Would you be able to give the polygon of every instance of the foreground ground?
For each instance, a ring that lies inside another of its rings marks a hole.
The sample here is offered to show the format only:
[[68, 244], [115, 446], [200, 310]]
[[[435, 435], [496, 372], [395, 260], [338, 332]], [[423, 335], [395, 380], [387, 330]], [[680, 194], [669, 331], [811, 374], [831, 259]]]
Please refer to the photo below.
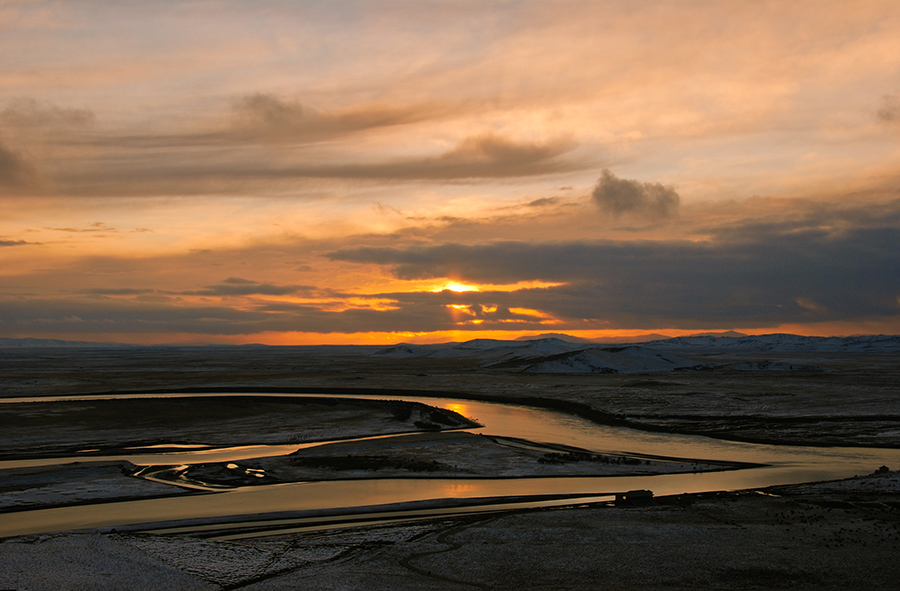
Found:
[[849, 589], [896, 589], [900, 565], [900, 473], [895, 472], [847, 481], [732, 493], [712, 493], [663, 499], [644, 507], [587, 506], [550, 510], [538, 510], [386, 526], [374, 526], [228, 542], [182, 537], [104, 533], [61, 534], [12, 538], [0, 543], [0, 589], [243, 589], [252, 590], [311, 589], [409, 590], [520, 589]]
[[[735, 589], [896, 589], [900, 568], [900, 476], [893, 472], [851, 481], [737, 493], [714, 493], [663, 500], [645, 507], [584, 506], [280, 536], [229, 542], [120, 533], [71, 533], [11, 538], [0, 542], [0, 589], [497, 589], [629, 589], [676, 588]], [[0, 395], [13, 396], [198, 387], [222, 388], [407, 389], [554, 405], [605, 420], [652, 428], [769, 442], [898, 447], [900, 427], [900, 366], [897, 355], [810, 355], [780, 359], [818, 368], [810, 371], [713, 371], [643, 375], [538, 376], [480, 369], [468, 360], [390, 360], [340, 350], [261, 349], [257, 350], [111, 351], [105, 353], [9, 352], [0, 355]]]

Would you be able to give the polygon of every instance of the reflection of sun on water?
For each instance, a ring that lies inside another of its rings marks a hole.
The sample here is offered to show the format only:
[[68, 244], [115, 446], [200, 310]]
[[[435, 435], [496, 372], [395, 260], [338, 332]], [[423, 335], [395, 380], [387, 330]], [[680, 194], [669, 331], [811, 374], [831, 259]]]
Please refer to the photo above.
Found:
[[445, 486], [444, 494], [450, 497], [457, 496], [465, 496], [473, 492], [478, 490], [478, 485], [462, 483], [450, 483]]
[[470, 415], [469, 405], [453, 403], [445, 405], [447, 409], [457, 413], [471, 420], [475, 421], [477, 420]]

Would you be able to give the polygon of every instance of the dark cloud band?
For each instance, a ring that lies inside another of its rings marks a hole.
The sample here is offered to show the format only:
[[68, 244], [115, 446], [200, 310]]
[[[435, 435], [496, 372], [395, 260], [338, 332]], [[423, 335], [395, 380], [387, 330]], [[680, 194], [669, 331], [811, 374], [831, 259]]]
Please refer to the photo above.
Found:
[[831, 321], [900, 314], [900, 230], [893, 228], [870, 228], [830, 233], [816, 230], [758, 235], [757, 240], [722, 243], [675, 241], [547, 243], [507, 242], [475, 245], [449, 244], [417, 249], [381, 248], [344, 249], [330, 253], [332, 259], [385, 266], [399, 279], [450, 277], [474, 283], [510, 283], [533, 280], [567, 283], [563, 287], [515, 292], [520, 306], [542, 310], [566, 320], [597, 319], [623, 327], [646, 327], [725, 324], [735, 326], [754, 326], [793, 322]]

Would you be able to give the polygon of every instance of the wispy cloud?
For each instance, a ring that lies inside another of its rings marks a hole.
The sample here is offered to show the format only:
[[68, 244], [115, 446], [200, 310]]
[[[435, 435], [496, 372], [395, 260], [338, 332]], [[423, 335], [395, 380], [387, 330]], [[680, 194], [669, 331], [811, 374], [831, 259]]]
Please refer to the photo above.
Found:
[[117, 229], [109, 226], [103, 222], [94, 222], [85, 227], [46, 227], [43, 229], [54, 231], [70, 233], [118, 233]]
[[35, 244], [40, 244], [38, 243], [30, 242], [23, 240], [14, 240], [0, 239], [0, 247], [8, 247], [21, 246]]
[[253, 281], [234, 277], [229, 277], [219, 284], [210, 286], [201, 290], [182, 292], [182, 295], [227, 296], [266, 295], [275, 296], [293, 294], [306, 291], [314, 291], [316, 287], [297, 285], [278, 285]]
[[311, 142], [327, 140], [357, 132], [425, 121], [445, 117], [452, 112], [448, 107], [438, 108], [434, 105], [392, 106], [385, 104], [370, 104], [333, 111], [318, 109], [295, 100], [287, 100], [271, 93], [257, 93], [235, 100], [230, 124], [231, 128], [220, 135], [221, 141]]
[[580, 169], [586, 164], [565, 157], [575, 146], [571, 141], [562, 139], [540, 142], [519, 141], [505, 136], [491, 133], [466, 137], [454, 147], [433, 156], [384, 158], [371, 162], [314, 162], [315, 158], [306, 158], [308, 152], [301, 152], [294, 162], [273, 162], [269, 155], [237, 149], [223, 153], [218, 150], [201, 151], [189, 150], [190, 157], [157, 159], [152, 154], [146, 159], [140, 152], [118, 158], [118, 166], [112, 171], [101, 158], [78, 171], [57, 174], [54, 180], [60, 194], [79, 195], [140, 195], [215, 194], [227, 191], [251, 192], [268, 183], [283, 183], [290, 180], [325, 179], [360, 181], [436, 181], [445, 182], [536, 177]]

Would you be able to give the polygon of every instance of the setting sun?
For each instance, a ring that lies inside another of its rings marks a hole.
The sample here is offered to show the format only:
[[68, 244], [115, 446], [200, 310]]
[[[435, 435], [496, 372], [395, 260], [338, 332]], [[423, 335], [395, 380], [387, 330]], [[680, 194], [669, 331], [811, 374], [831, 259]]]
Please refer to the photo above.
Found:
[[460, 293], [465, 292], [476, 292], [481, 290], [477, 287], [472, 285], [470, 285], [454, 282], [448, 282], [442, 286], [434, 289], [433, 291], [437, 292], [447, 290]]

